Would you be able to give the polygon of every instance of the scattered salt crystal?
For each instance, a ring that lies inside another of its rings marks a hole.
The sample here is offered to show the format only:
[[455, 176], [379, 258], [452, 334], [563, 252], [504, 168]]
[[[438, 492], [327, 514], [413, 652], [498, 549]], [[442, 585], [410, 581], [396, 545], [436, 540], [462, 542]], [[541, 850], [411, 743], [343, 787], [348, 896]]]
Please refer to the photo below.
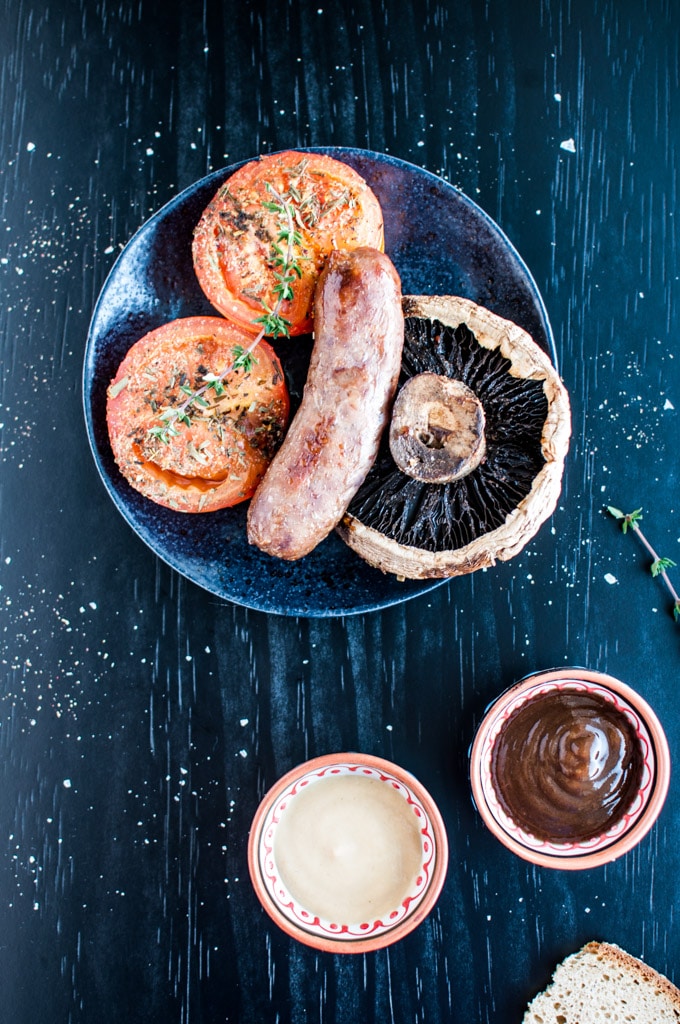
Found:
[[607, 573], [603, 576], [606, 582], [611, 585], [618, 583], [617, 579], [612, 573]]
[[68, 789], [72, 787], [72, 783], [70, 779], [65, 779], [64, 781], [63, 779], [63, 784], [64, 788]]
[[565, 140], [560, 143], [560, 148], [569, 152], [576, 153], [576, 148], [575, 143], [573, 138], [568, 138], [570, 139]]
[[675, 408], [671, 401], [667, 398], [663, 406], [664, 410], [672, 410]]

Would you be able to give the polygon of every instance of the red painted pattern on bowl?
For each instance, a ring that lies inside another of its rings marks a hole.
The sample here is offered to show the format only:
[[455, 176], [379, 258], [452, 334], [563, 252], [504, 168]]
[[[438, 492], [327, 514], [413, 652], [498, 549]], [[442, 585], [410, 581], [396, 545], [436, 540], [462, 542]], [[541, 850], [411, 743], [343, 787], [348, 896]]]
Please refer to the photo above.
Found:
[[[262, 831], [259, 853], [260, 865], [267, 890], [284, 915], [304, 929], [340, 939], [351, 940], [369, 935], [376, 935], [391, 929], [415, 909], [426, 893], [431, 878], [435, 849], [432, 825], [425, 810], [409, 788], [389, 773], [358, 764], [338, 763], [307, 774], [292, 783], [270, 809]], [[406, 894], [400, 905], [392, 910], [385, 921], [381, 918], [360, 922], [336, 922], [323, 919], [307, 910], [294, 898], [286, 887], [277, 868], [274, 850], [276, 831], [283, 813], [298, 793], [328, 777], [359, 775], [391, 785], [403, 798], [417, 819], [421, 840], [421, 864], [413, 889]]]
[[[448, 845], [445, 829], [439, 811], [427, 792], [413, 776], [387, 760], [362, 754], [324, 755], [297, 767], [279, 780], [262, 801], [254, 820], [249, 842], [249, 869], [256, 892], [265, 909], [277, 924], [298, 940], [315, 948], [335, 952], [364, 952], [384, 947], [407, 934], [421, 923], [434, 906], [444, 882], [448, 861]], [[359, 776], [389, 785], [403, 800], [414, 816], [420, 840], [420, 863], [413, 885], [388, 913], [364, 921], [341, 921], [326, 919], [310, 911], [293, 896], [283, 880], [276, 862], [275, 847], [276, 833], [286, 810], [297, 795], [329, 778], [340, 776]]]
[[[583, 669], [563, 669], [534, 674], [519, 682], [492, 704], [479, 728], [471, 750], [470, 777], [475, 804], [487, 827], [510, 849], [521, 857], [540, 865], [565, 869], [595, 867], [613, 860], [637, 844], [649, 830], [660, 813], [668, 788], [670, 772], [670, 756], [666, 739], [656, 715], [645, 701], [627, 685], [605, 674]], [[553, 842], [539, 839], [518, 826], [508, 815], [499, 802], [493, 782], [491, 767], [493, 748], [502, 726], [517, 709], [531, 700], [556, 691], [585, 692], [605, 699], [626, 716], [633, 727], [642, 754], [642, 775], [637, 793], [624, 814], [603, 833], [589, 840], [574, 842]]]

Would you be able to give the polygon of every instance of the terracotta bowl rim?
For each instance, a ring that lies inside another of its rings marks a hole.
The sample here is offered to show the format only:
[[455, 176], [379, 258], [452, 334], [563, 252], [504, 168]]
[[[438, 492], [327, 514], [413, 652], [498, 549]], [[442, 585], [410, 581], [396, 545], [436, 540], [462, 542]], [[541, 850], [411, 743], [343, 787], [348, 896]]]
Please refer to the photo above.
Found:
[[[443, 818], [433, 799], [423, 785], [409, 771], [382, 757], [349, 751], [325, 754], [300, 763], [281, 776], [266, 792], [255, 813], [249, 834], [247, 855], [250, 877], [258, 899], [269, 916], [283, 931], [296, 940], [317, 950], [334, 953], [364, 953], [383, 948], [396, 942], [412, 932], [432, 912], [444, 885], [448, 864], [448, 840]], [[306, 930], [284, 915], [272, 898], [263, 880], [260, 862], [260, 850], [263, 828], [271, 807], [290, 785], [307, 774], [331, 767], [336, 764], [347, 764], [374, 769], [392, 776], [413, 794], [424, 810], [431, 826], [434, 848], [434, 864], [426, 890], [413, 910], [404, 917], [393, 927], [371, 936], [348, 939], [338, 938]]]
[[[534, 672], [522, 678], [498, 696], [486, 709], [470, 749], [469, 762], [470, 782], [474, 804], [486, 827], [502, 844], [521, 858], [539, 866], [562, 870], [582, 870], [602, 866], [620, 857], [637, 845], [650, 830], [658, 818], [666, 798], [670, 782], [671, 760], [669, 745], [663, 728], [655, 712], [645, 699], [628, 684], [606, 673], [584, 668], [569, 666]], [[604, 848], [588, 851], [585, 847], [582, 854], [568, 856], [553, 846], [549, 852], [530, 847], [506, 831], [497, 819], [486, 798], [482, 784], [481, 758], [488, 732], [499, 712], [523, 693], [537, 687], [559, 681], [571, 681], [576, 684], [591, 683], [609, 691], [630, 705], [645, 726], [651, 743], [651, 761], [653, 769], [652, 790], [642, 812], [628, 829], [615, 838]]]

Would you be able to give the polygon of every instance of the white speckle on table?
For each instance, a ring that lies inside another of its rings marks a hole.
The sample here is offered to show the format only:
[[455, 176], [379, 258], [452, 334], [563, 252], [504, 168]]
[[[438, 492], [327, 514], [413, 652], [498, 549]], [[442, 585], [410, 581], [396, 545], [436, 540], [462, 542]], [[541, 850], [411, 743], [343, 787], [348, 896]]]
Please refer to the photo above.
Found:
[[611, 585], [618, 583], [617, 578], [612, 574], [608, 572], [603, 576], [606, 582]]
[[675, 407], [669, 399], [666, 399], [663, 407], [665, 411], [666, 410], [674, 410]]
[[69, 789], [72, 787], [72, 783], [70, 779], [69, 780], [68, 778], [63, 780], [63, 787], [67, 789]]
[[576, 152], [575, 142], [573, 138], [570, 138], [565, 140], [560, 143], [560, 148], [566, 151], [574, 153]]

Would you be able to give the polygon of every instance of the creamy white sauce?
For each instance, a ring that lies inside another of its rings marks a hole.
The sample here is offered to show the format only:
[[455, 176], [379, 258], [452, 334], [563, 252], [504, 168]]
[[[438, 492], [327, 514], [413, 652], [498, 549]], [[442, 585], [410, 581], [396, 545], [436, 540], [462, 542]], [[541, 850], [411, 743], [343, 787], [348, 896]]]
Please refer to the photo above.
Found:
[[422, 866], [422, 849], [418, 820], [412, 807], [389, 783], [361, 776], [340, 775], [317, 780], [293, 797], [283, 812], [275, 832], [274, 856], [282, 881], [294, 899], [306, 910], [328, 921], [350, 924], [370, 921], [384, 916], [399, 906], [413, 888]]

